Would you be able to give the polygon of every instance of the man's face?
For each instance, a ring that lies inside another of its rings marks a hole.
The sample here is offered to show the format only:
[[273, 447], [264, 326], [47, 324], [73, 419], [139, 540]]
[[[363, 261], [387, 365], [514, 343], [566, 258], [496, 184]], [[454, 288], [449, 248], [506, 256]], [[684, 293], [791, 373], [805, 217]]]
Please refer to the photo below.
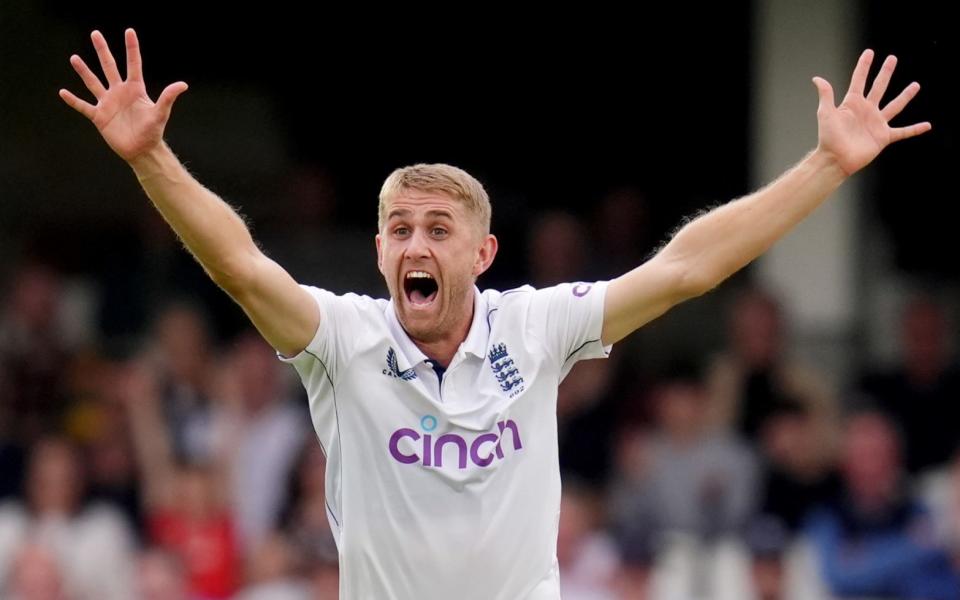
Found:
[[888, 500], [899, 479], [901, 466], [899, 442], [890, 424], [881, 417], [871, 414], [856, 416], [847, 427], [843, 444], [842, 469], [847, 486], [857, 500], [867, 503]]
[[740, 300], [734, 310], [732, 322], [732, 332], [733, 342], [741, 359], [749, 363], [750, 367], [767, 367], [776, 360], [781, 351], [783, 338], [781, 318], [777, 306], [768, 299], [753, 295]]
[[473, 285], [477, 276], [490, 266], [498, 246], [494, 236], [480, 234], [479, 226], [463, 204], [441, 193], [407, 190], [388, 202], [386, 221], [376, 238], [379, 266], [395, 304], [399, 321], [410, 336], [417, 341], [431, 343], [462, 332], [458, 331], [470, 317], [473, 304]]

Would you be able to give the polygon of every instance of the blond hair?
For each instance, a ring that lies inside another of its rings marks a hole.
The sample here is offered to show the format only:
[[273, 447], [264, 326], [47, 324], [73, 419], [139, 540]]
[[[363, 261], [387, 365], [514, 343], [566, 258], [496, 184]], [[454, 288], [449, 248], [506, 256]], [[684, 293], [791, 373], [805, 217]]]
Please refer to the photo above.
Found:
[[422, 163], [394, 170], [384, 182], [379, 195], [378, 220], [378, 229], [382, 229], [386, 220], [388, 201], [408, 190], [415, 190], [425, 192], [439, 192], [463, 203], [471, 215], [475, 217], [481, 233], [489, 234], [492, 211], [488, 195], [483, 186], [479, 181], [462, 169], [442, 163], [427, 164]]

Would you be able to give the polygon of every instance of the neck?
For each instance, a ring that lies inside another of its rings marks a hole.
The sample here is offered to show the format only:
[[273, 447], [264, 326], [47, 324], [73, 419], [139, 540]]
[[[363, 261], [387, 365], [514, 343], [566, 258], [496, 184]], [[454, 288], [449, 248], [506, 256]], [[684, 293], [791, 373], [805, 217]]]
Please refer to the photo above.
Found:
[[472, 300], [469, 304], [470, 309], [449, 334], [440, 339], [427, 342], [411, 338], [414, 343], [425, 355], [445, 368], [449, 365], [460, 346], [466, 338], [473, 320], [474, 303]]

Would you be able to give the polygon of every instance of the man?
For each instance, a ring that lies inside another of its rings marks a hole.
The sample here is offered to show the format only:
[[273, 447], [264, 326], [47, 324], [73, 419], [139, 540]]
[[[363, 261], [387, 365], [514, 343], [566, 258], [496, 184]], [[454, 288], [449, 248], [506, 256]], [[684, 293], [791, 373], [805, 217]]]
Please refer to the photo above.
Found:
[[931, 297], [917, 296], [908, 301], [900, 317], [900, 354], [898, 363], [884, 369], [866, 373], [860, 381], [860, 390], [894, 418], [903, 430], [906, 469], [913, 475], [937, 469], [948, 464], [955, 453], [960, 435], [960, 412], [955, 401], [960, 395], [960, 368], [950, 344], [951, 333], [956, 330], [944, 306]]
[[174, 100], [188, 88], [182, 81], [166, 86], [155, 104], [145, 93], [137, 36], [126, 30], [127, 77], [124, 81], [101, 33], [91, 34], [107, 83], [106, 87], [76, 54], [69, 59], [97, 103], [92, 105], [61, 89], [63, 101], [91, 120], [114, 151], [129, 163], [150, 198], [207, 272], [243, 309], [266, 340], [298, 370], [308, 391], [315, 428], [328, 457], [328, 507], [341, 558], [341, 595], [345, 598], [426, 598], [539, 599], [560, 597], [555, 549], [560, 496], [555, 415], [556, 386], [577, 359], [606, 356], [611, 345], [681, 301], [701, 295], [758, 256], [821, 203], [844, 179], [870, 162], [889, 143], [929, 131], [929, 122], [896, 129], [887, 125], [920, 89], [914, 82], [882, 109], [878, 107], [896, 63], [888, 57], [868, 94], [863, 95], [873, 52], [862, 54], [842, 105], [835, 108], [830, 84], [818, 77], [820, 142], [816, 150], [769, 187], [699, 217], [683, 228], [653, 259], [611, 282], [566, 284], [541, 290], [478, 291], [473, 283], [494, 261], [498, 241], [489, 232], [489, 201], [481, 185], [466, 173], [445, 165], [421, 165], [395, 171], [382, 186], [377, 261], [391, 294], [390, 302], [352, 295], [338, 296], [298, 283], [258, 249], [240, 216], [192, 178], [162, 140]]
[[960, 600], [960, 578], [947, 551], [938, 543], [929, 510], [906, 489], [903, 467], [901, 439], [892, 422], [883, 413], [866, 410], [851, 415], [846, 422], [840, 462], [844, 490], [833, 501], [812, 514], [807, 524], [807, 533], [818, 555], [821, 573], [831, 593], [841, 597], [923, 598], [933, 600]]

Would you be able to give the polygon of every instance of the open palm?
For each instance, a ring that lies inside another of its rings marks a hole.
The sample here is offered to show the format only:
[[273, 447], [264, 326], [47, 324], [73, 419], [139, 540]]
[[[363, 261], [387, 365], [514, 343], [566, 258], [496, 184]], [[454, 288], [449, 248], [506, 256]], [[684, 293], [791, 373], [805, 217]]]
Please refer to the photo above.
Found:
[[121, 79], [117, 65], [102, 34], [98, 31], [92, 32], [91, 37], [107, 82], [106, 87], [78, 55], [70, 56], [70, 62], [96, 100], [95, 105], [82, 100], [66, 89], [61, 89], [58, 94], [70, 106], [91, 120], [108, 144], [119, 156], [129, 161], [161, 143], [163, 134], [173, 103], [179, 95], [187, 90], [187, 83], [179, 82], [167, 85], [155, 103], [147, 96], [142, 71], [142, 64], [137, 36], [133, 29], [126, 29], [125, 34], [127, 67], [125, 80]]
[[866, 166], [888, 145], [894, 142], [921, 134], [932, 129], [928, 121], [904, 127], [891, 127], [888, 122], [898, 115], [919, 91], [920, 85], [914, 81], [881, 109], [880, 103], [886, 91], [896, 64], [896, 57], [891, 55], [885, 60], [868, 93], [864, 95], [869, 69], [873, 59], [873, 51], [868, 49], [862, 53], [852, 76], [849, 89], [840, 106], [835, 106], [833, 90], [827, 81], [819, 77], [812, 79], [819, 92], [818, 123], [819, 149], [833, 156], [842, 169], [849, 175]]

